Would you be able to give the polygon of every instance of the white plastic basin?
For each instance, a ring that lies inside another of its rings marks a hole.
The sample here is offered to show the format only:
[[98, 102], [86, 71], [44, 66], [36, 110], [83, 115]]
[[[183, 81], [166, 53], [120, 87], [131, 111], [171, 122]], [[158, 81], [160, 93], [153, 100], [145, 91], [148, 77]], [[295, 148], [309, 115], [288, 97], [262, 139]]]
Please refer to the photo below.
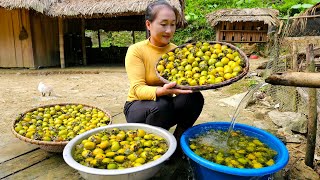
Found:
[[[68, 143], [65, 147], [63, 151], [63, 157], [66, 163], [71, 167], [79, 171], [80, 175], [85, 179], [90, 180], [101, 180], [99, 179], [108, 180], [139, 180], [148, 179], [152, 177], [159, 171], [165, 160], [167, 160], [174, 152], [176, 148], [177, 144], [175, 137], [168, 131], [162, 128], [151, 126], [146, 124], [134, 123], [128, 123], [124, 124], [115, 124], [97, 128], [86, 132], [82, 134], [78, 135]], [[75, 145], [79, 144], [84, 139], [105, 129], [111, 129], [114, 128], [118, 128], [124, 130], [129, 130], [142, 129], [149, 133], [153, 133], [162, 137], [165, 138], [168, 144], [169, 148], [167, 152], [157, 160], [147, 163], [141, 166], [131, 168], [116, 170], [99, 169], [95, 168], [88, 167], [80, 164], [73, 159], [72, 155], [75, 149]]]

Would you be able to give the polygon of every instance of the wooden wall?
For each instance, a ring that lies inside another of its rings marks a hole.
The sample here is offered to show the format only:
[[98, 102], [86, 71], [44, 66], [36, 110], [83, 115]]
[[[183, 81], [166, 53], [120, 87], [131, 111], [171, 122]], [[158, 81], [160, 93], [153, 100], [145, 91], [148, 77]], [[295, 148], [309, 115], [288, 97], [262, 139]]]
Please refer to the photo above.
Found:
[[[33, 55], [32, 46], [32, 34], [30, 30], [29, 11], [23, 9], [7, 10], [3, 8], [0, 8], [0, 63], [0, 67], [34, 67]], [[22, 40], [19, 39], [19, 35], [22, 28], [22, 24], [27, 32], [29, 38]]]
[[227, 42], [242, 43], [262, 43], [267, 42], [268, 38], [267, 34], [268, 30], [268, 25], [263, 22], [259, 21], [260, 22], [232, 22], [234, 23], [228, 22], [219, 22], [219, 23], [216, 27], [216, 40], [219, 41]]
[[[57, 18], [52, 18], [31, 10], [31, 11], [24, 9], [18, 9], [8, 10], [0, 7], [0, 67], [18, 67], [33, 68], [55, 66], [60, 66], [59, 54], [58, 23]], [[27, 39], [20, 40], [19, 36], [23, 26], [26, 30], [28, 35]]]
[[58, 66], [60, 65], [59, 48], [59, 44], [58, 23], [58, 19], [43, 15], [34, 11], [30, 11], [31, 27], [33, 37], [32, 40], [33, 44], [33, 48], [35, 67], [43, 67]]

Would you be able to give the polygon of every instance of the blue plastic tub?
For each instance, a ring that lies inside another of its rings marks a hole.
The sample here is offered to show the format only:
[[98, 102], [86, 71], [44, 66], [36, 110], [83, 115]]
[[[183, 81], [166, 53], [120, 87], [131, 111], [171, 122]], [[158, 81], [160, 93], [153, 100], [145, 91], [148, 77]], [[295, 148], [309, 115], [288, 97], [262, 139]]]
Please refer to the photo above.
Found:
[[182, 149], [186, 155], [189, 159], [192, 168], [193, 174], [195, 179], [200, 180], [206, 180], [210, 179], [219, 180], [247, 180], [251, 179], [268, 180], [274, 179], [273, 174], [279, 171], [287, 165], [289, 159], [289, 155], [288, 151], [286, 147], [278, 138], [271, 134], [263, 130], [250, 126], [236, 123], [234, 129], [235, 130], [239, 130], [243, 133], [248, 136], [255, 137], [273, 149], [278, 153], [275, 159], [275, 164], [271, 166], [258, 169], [248, 169], [232, 168], [227, 166], [221, 165], [215, 163], [205, 159], [195, 154], [189, 147], [189, 139], [201, 134], [211, 129], [227, 131], [230, 125], [230, 122], [210, 122], [197, 125], [190, 128], [184, 132], [180, 140]]

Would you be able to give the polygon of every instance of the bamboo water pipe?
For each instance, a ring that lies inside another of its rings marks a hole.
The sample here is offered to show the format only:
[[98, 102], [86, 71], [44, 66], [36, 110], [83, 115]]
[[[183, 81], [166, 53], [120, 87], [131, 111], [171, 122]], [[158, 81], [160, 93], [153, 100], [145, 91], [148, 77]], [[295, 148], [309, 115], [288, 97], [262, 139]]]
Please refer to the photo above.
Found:
[[271, 75], [265, 79], [265, 83], [266, 82], [273, 85], [275, 85], [292, 86], [301, 87], [320, 88], [320, 73], [304, 72], [279, 72], [281, 73], [276, 73]]

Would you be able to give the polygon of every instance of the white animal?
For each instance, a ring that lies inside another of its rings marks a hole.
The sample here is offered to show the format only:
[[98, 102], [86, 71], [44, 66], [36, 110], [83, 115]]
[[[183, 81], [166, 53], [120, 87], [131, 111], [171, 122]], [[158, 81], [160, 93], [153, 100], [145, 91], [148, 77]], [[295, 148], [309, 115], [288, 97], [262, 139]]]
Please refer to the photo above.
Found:
[[40, 82], [38, 86], [38, 88], [39, 92], [43, 95], [41, 96], [45, 96], [47, 93], [49, 97], [51, 94], [53, 89], [52, 86], [48, 85], [46, 85], [42, 82]]

